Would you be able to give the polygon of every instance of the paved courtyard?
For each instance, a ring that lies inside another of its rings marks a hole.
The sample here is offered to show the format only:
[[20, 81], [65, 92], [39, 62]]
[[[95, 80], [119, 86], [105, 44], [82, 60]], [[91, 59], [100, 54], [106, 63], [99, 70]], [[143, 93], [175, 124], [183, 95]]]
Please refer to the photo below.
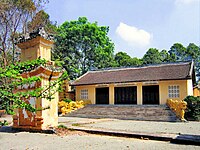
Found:
[[[80, 150], [85, 149], [89, 150], [114, 149], [118, 150], [139, 149], [164, 149], [195, 149], [200, 150], [200, 146], [191, 145], [187, 145], [173, 144], [167, 141], [158, 141], [146, 139], [140, 139], [121, 137], [100, 135], [90, 134], [87, 133], [79, 134], [76, 133], [59, 136], [54, 134], [44, 134], [38, 133], [20, 132], [14, 133], [4, 132], [0, 132], [0, 150], [7, 150], [5, 149], [13, 150], [42, 149], [49, 149], [47, 150], [56, 149], [65, 149], [74, 150], [78, 149]], [[81, 128], [87, 129], [106, 130], [133, 132], [139, 133], [141, 132], [146, 133], [169, 134], [179, 134], [200, 135], [200, 122], [166, 122], [144, 121], [123, 120], [113, 119], [92, 119], [88, 118], [66, 117], [59, 117], [59, 124], [62, 124], [68, 127]], [[6, 117], [10, 123], [11, 121], [11, 117]]]
[[189, 150], [187, 149], [194, 150], [199, 150], [200, 148], [200, 147], [192, 145], [186, 145], [172, 144], [168, 142], [157, 141], [147, 140], [142, 140], [130, 138], [117, 137], [109, 136], [105, 136], [89, 134], [85, 135], [76, 135], [60, 136], [47, 134], [31, 133], [26, 132], [14, 133], [5, 133], [0, 132], [0, 150], [52, 150], [56, 149], [63, 150], [109, 150], [113, 149], [118, 150], [130, 150], [137, 149], [160, 150], [164, 150], [168, 149], [173, 150]]
[[109, 130], [120, 130], [138, 132], [157, 133], [179, 134], [183, 134], [200, 135], [200, 122], [195, 122], [191, 121], [187, 122], [166, 122], [146, 121], [140, 121], [128, 120], [108, 119], [92, 119], [86, 118], [68, 117], [59, 117], [59, 123], [68, 126], [76, 126], [88, 128], [106, 129]]

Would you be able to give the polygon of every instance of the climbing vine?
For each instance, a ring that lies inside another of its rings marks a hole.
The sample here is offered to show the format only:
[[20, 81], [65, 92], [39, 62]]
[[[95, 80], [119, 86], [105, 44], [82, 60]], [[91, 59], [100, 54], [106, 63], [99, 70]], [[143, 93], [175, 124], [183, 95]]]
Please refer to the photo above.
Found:
[[[14, 65], [10, 65], [5, 68], [0, 68], [0, 109], [5, 109], [8, 114], [14, 114], [14, 109], [17, 108], [24, 108], [32, 112], [37, 111], [31, 104], [28, 104], [22, 99], [32, 97], [41, 98], [45, 98], [49, 100], [53, 100], [53, 94], [60, 89], [58, 88], [55, 89], [50, 92], [46, 92], [49, 88], [50, 90], [52, 86], [56, 86], [58, 84], [62, 84], [62, 81], [68, 78], [68, 76], [66, 72], [63, 73], [59, 79], [53, 82], [47, 87], [42, 88], [40, 87], [34, 89], [30, 91], [17, 90], [18, 88], [23, 86], [24, 85], [29, 85], [33, 83], [35, 83], [41, 80], [41, 78], [36, 76], [33, 76], [28, 78], [24, 78], [20, 75], [25, 72], [27, 73], [41, 65], [48, 67], [48, 63], [46, 60], [42, 59], [38, 59], [36, 60], [24, 62], [19, 62]], [[56, 68], [51, 66], [52, 71], [56, 70]]]

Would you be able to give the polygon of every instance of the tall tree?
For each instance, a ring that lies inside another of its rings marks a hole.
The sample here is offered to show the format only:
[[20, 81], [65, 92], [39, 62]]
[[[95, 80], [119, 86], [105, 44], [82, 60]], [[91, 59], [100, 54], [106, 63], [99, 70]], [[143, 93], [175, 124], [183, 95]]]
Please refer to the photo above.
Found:
[[197, 60], [200, 56], [200, 47], [199, 47], [193, 43], [191, 43], [187, 46], [186, 51], [186, 53], [187, 59], [192, 60], [190, 59]]
[[127, 53], [123, 52], [117, 52], [119, 53], [115, 54], [115, 62], [116, 62], [118, 67], [123, 67], [134, 66], [138, 66], [142, 64], [140, 59], [136, 58], [138, 57], [131, 58]]
[[143, 64], [143, 63], [142, 59], [136, 58], [138, 57], [134, 57], [133, 56], [132, 61], [133, 66], [139, 66]]
[[48, 33], [54, 33], [52, 34], [56, 33], [57, 28], [56, 25], [56, 21], [54, 24], [51, 20], [50, 22], [50, 17], [44, 10], [40, 10], [40, 11], [36, 13], [32, 20], [28, 22], [28, 31], [31, 32], [37, 30], [39, 28], [44, 27], [45, 31]]
[[200, 46], [195, 45], [194, 43], [191, 43], [187, 46], [186, 51], [186, 60], [193, 60], [195, 64], [195, 70], [197, 78], [197, 80], [200, 80]]
[[1, 56], [2, 54], [4, 65], [4, 69], [7, 65], [7, 55], [8, 51], [12, 54], [13, 60], [12, 62], [14, 62], [15, 50], [15, 39], [19, 34], [17, 33], [26, 33], [27, 29], [27, 22], [31, 19], [34, 14], [40, 7], [46, 0], [1, 0], [0, 3], [0, 52]]
[[127, 53], [123, 52], [117, 52], [119, 53], [115, 54], [115, 60], [117, 64], [118, 67], [125, 66], [131, 66], [131, 58]]
[[193, 43], [191, 43], [186, 47], [185, 48], [182, 44], [178, 43], [175, 43], [170, 49], [169, 51], [170, 55], [170, 61], [174, 62], [179, 61], [189, 61], [193, 60], [195, 64], [195, 70], [197, 78], [198, 81], [200, 78], [200, 47], [199, 47]]
[[111, 41], [107, 35], [109, 30], [109, 28], [104, 26], [98, 26], [97, 22], [93, 23], [88, 22], [87, 18], [83, 17], [79, 17], [77, 21], [64, 22], [58, 29], [58, 33], [56, 37], [55, 38], [55, 47], [53, 50], [53, 59], [63, 60], [64, 61], [64, 65], [63, 66], [68, 72], [71, 79], [77, 78], [79, 76], [83, 74], [92, 68], [103, 68], [112, 66], [113, 57], [114, 45]]
[[171, 59], [170, 55], [167, 50], [163, 50], [160, 52], [161, 62], [168, 62], [172, 61], [172, 57]]
[[143, 60], [143, 64], [146, 64], [144, 65], [149, 64], [158, 64], [162, 62], [161, 60], [162, 60], [161, 56], [160, 55], [159, 50], [155, 48], [150, 48], [143, 57], [142, 60]]
[[186, 58], [186, 48], [180, 43], [177, 43], [173, 44], [174, 45], [170, 48], [169, 52], [172, 59], [172, 61], [184, 61]]

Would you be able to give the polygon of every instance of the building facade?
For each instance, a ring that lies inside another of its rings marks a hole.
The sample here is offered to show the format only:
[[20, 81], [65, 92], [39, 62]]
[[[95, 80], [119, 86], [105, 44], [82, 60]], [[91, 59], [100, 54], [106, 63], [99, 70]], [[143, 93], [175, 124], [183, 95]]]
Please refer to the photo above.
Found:
[[126, 68], [106, 70], [90, 71], [85, 74], [73, 82], [72, 84], [76, 89], [76, 100], [90, 100], [92, 104], [120, 104], [151, 105], [155, 105], [166, 104], [167, 99], [173, 99], [182, 100], [189, 95], [193, 95], [193, 84], [195, 80], [194, 69], [193, 62], [182, 62], [178, 63], [164, 64], [148, 66], [132, 68]]

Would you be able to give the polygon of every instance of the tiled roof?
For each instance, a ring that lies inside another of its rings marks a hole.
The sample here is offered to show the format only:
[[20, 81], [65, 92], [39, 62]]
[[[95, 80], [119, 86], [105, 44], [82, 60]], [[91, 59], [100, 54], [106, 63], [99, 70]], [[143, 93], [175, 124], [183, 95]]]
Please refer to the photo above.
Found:
[[73, 82], [72, 85], [78, 86], [79, 85], [86, 85], [99, 84], [118, 83], [135, 82], [146, 81], [150, 81], [171, 80], [179, 80], [192, 78], [193, 64], [193, 62], [181, 62], [179, 63], [173, 63], [156, 65], [140, 67], [130, 68], [125, 68], [108, 70], [94, 71], [90, 71], [85, 74]]

